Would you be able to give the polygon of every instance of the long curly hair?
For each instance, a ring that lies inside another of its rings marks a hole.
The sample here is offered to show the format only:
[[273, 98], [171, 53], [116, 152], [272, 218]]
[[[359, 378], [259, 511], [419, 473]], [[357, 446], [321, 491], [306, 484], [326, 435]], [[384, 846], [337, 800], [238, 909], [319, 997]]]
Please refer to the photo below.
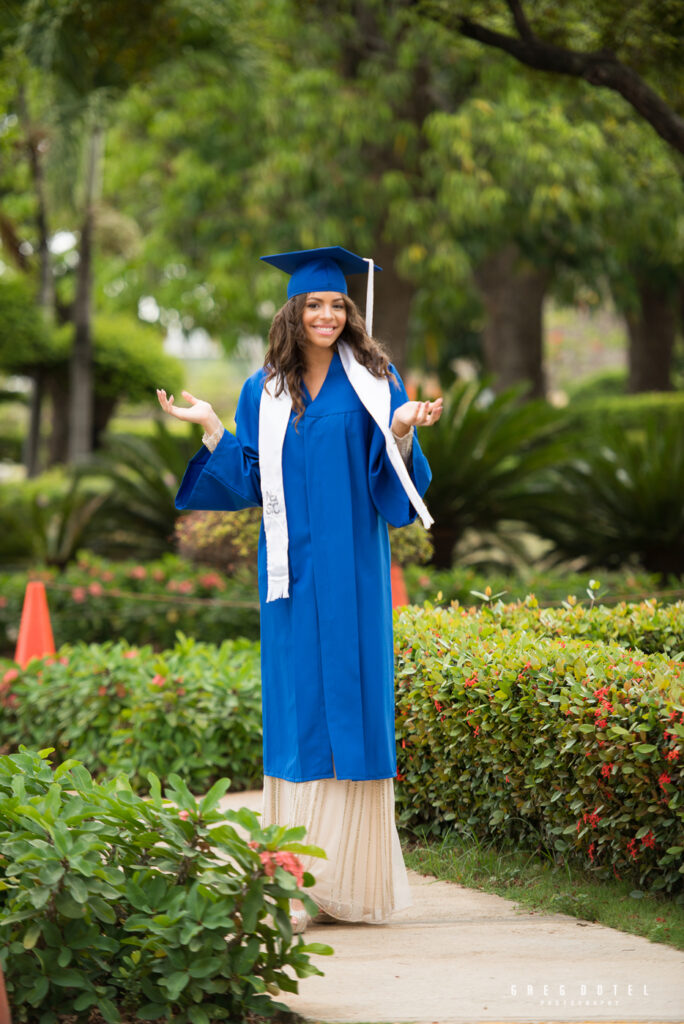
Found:
[[[296, 413], [295, 426], [305, 410], [302, 392], [302, 377], [306, 367], [304, 352], [307, 343], [302, 316], [309, 293], [305, 293], [290, 298], [275, 314], [269, 333], [269, 344], [265, 358], [266, 382], [276, 378], [275, 395], [281, 394], [286, 381], [292, 400], [292, 406]], [[349, 343], [356, 359], [378, 378], [396, 379], [389, 368], [389, 357], [379, 342], [367, 334], [364, 320], [356, 304], [346, 295], [342, 294], [346, 312], [346, 324], [339, 338]]]

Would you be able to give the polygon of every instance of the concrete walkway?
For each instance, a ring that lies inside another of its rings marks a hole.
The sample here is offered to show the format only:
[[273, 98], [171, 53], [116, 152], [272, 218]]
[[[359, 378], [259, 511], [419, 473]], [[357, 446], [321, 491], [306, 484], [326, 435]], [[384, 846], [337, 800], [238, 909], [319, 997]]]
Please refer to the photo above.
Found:
[[[298, 996], [283, 994], [282, 1001], [308, 1019], [342, 1024], [364, 1022], [416, 1022], [420, 1024], [477, 1024], [481, 1022], [684, 1022], [684, 954], [670, 947], [561, 914], [545, 914], [516, 909], [516, 902], [410, 871], [413, 906], [395, 916], [389, 925], [319, 925], [308, 928], [305, 938], [330, 944], [336, 953], [330, 957], [312, 957], [325, 976], [302, 979]], [[261, 809], [261, 792], [230, 794], [221, 802], [225, 807]]]

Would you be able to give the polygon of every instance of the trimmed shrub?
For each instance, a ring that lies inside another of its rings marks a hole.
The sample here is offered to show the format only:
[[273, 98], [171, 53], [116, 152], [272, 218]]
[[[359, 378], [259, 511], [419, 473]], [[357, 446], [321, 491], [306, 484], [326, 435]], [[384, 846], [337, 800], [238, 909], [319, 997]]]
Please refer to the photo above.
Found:
[[[24, 750], [12, 757], [0, 757], [0, 857], [5, 868], [0, 886], [0, 958], [16, 1023], [56, 1024], [63, 1013], [85, 1022], [97, 1008], [105, 1021], [172, 1019], [179, 1024], [204, 1024], [251, 1019], [254, 1014], [270, 1015], [286, 1006], [271, 999], [279, 990], [297, 992], [297, 981], [284, 970], [289, 967], [299, 977], [323, 973], [310, 962], [309, 953], [331, 953], [330, 947], [293, 941], [287, 900], [300, 897], [313, 913], [314, 904], [300, 887], [313, 885], [313, 876], [303, 873], [297, 854], [323, 852], [300, 844], [305, 829], [259, 828], [257, 817], [246, 809], [221, 814], [218, 805], [230, 782], [222, 778], [198, 804], [179, 778], [173, 776], [163, 801], [158, 778], [150, 774], [151, 799], [139, 799], [122, 776], [98, 786], [84, 767], [72, 760], [51, 771], [44, 751], [38, 754]], [[250, 839], [242, 838], [229, 821], [246, 829]]]
[[[557, 569], [545, 571], [531, 569], [522, 576], [498, 572], [483, 573], [471, 567], [456, 566], [451, 569], [439, 570], [431, 566], [410, 566], [404, 571], [411, 603], [422, 604], [426, 601], [447, 605], [454, 600], [466, 606], [480, 602], [488, 587], [490, 593], [502, 597], [506, 602], [524, 600], [527, 595], [534, 594], [540, 603], [555, 604], [571, 598], [585, 600], [589, 587], [588, 573], [573, 573]], [[603, 601], [638, 601], [656, 594], [663, 600], [668, 600], [668, 590], [673, 601], [684, 596], [684, 590], [676, 577], [671, 577], [663, 589], [658, 575], [634, 570], [610, 571], [602, 569], [600, 573], [600, 589], [594, 598], [600, 596]]]
[[36, 748], [51, 745], [59, 762], [75, 757], [97, 776], [125, 771], [134, 790], [145, 791], [150, 770], [164, 779], [177, 772], [194, 792], [201, 792], [226, 770], [231, 774], [234, 790], [259, 784], [261, 777], [261, 717], [259, 644], [244, 640], [226, 641], [219, 646], [198, 643], [179, 634], [175, 647], [156, 655], [149, 646], [137, 649], [122, 642], [61, 647], [57, 655], [31, 661], [25, 670], [7, 664], [0, 671], [0, 745], [6, 753], [22, 744]]
[[459, 609], [410, 608], [396, 617], [398, 777], [397, 804], [402, 825], [411, 828], [424, 825], [435, 834], [449, 828], [545, 847], [557, 859], [576, 862], [595, 870], [600, 877], [628, 877], [644, 888], [669, 892], [684, 901], [684, 780], [681, 763], [684, 738], [683, 665], [660, 654], [644, 655], [607, 642], [542, 637], [528, 629], [509, 631], [489, 617]]
[[253, 639], [259, 638], [259, 604], [255, 586], [247, 576], [230, 577], [212, 570], [194, 568], [184, 560], [169, 554], [154, 562], [112, 562], [81, 550], [76, 561], [59, 573], [54, 569], [35, 569], [27, 574], [0, 574], [0, 652], [11, 658], [15, 649], [25, 588], [29, 578], [45, 581], [55, 643], [105, 642], [115, 635], [133, 644], [151, 644], [157, 649], [173, 647], [177, 630], [207, 642], [220, 643], [224, 640], [241, 636]]

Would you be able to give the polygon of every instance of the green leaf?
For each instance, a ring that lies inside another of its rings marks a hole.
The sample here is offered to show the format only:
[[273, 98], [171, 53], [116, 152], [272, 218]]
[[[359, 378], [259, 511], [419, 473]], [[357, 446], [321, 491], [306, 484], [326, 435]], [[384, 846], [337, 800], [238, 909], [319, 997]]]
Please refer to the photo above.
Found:
[[635, 748], [638, 753], [647, 754], [651, 753], [657, 749], [656, 745], [645, 743], [637, 744]]
[[37, 978], [30, 991], [26, 994], [25, 999], [30, 1005], [35, 1007], [39, 1006], [47, 994], [49, 987], [49, 981], [47, 977], [43, 976]]
[[174, 971], [167, 976], [160, 979], [160, 984], [166, 987], [170, 1000], [176, 1000], [180, 994], [190, 982], [190, 975], [188, 971]]
[[41, 934], [41, 927], [38, 923], [30, 926], [24, 934], [23, 943], [23, 947], [28, 950], [33, 949]]
[[107, 1022], [107, 1024], [119, 1024], [121, 1017], [119, 1012], [115, 1005], [108, 998], [100, 997], [97, 1003], [98, 1008]]
[[214, 810], [218, 805], [220, 800], [230, 787], [232, 781], [228, 778], [221, 778], [216, 781], [199, 804], [199, 808], [200, 814], [205, 815]]
[[88, 900], [89, 892], [88, 887], [82, 878], [69, 873], [66, 878], [66, 885], [72, 895], [77, 903], [84, 904]]
[[114, 924], [117, 919], [114, 909], [99, 896], [91, 896], [88, 904], [98, 918], [105, 923]]
[[299, 951], [309, 954], [315, 954], [328, 956], [334, 953], [334, 948], [326, 944], [315, 942], [307, 943], [299, 947]]

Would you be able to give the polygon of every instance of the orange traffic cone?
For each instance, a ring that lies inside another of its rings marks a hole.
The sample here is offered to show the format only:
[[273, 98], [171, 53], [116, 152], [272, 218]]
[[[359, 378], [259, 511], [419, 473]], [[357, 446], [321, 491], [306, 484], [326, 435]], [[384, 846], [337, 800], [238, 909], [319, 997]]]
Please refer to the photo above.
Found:
[[20, 625], [18, 640], [15, 655], [15, 660], [23, 669], [32, 658], [54, 653], [55, 649], [44, 583], [40, 581], [32, 581], [27, 584]]
[[395, 608], [405, 606], [409, 604], [409, 600], [402, 567], [397, 563], [392, 562], [391, 565], [391, 579], [392, 607]]

